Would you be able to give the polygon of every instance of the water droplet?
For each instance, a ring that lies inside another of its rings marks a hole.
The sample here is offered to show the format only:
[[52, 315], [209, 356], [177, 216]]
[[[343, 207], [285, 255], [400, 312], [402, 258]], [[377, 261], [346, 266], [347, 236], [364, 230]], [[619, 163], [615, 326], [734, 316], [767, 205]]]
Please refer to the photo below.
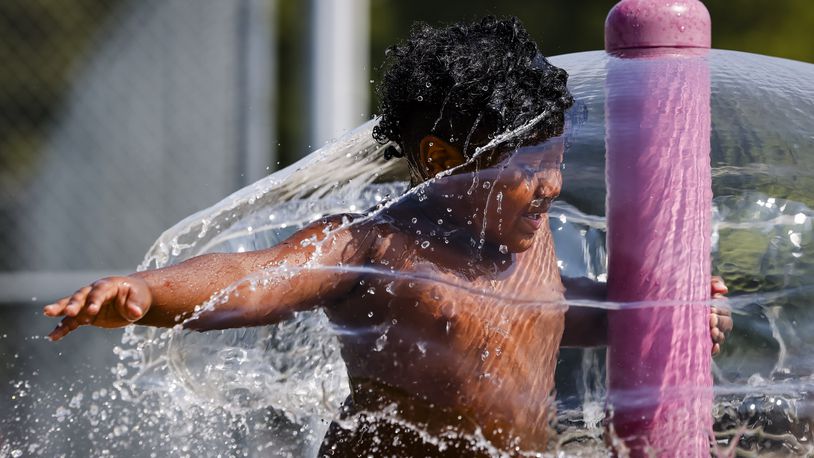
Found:
[[509, 253], [508, 252], [508, 247], [505, 245], [500, 245], [499, 248], [500, 253], [505, 254]]
[[370, 318], [371, 318], [375, 315], [374, 314], [372, 311], [370, 312], [366, 315]]
[[388, 293], [395, 296], [394, 283], [392, 280], [391, 282], [387, 284], [385, 289], [387, 293]]
[[432, 87], [431, 86], [431, 83], [430, 82], [426, 82], [425, 86], [428, 88]]
[[421, 243], [421, 248], [424, 249], [428, 248], [430, 246], [430, 242], [429, 241], [425, 241]]
[[77, 393], [79, 394], [74, 395], [70, 401], [69, 403], [69, 407], [79, 409], [84, 396], [82, 393]]
[[415, 217], [414, 216], [411, 220], [411, 221], [413, 224], [417, 223], [417, 218]]
[[370, 287], [367, 291], [368, 294], [375, 295], [375, 289], [372, 287]]
[[443, 223], [443, 219], [438, 219], [437, 224], [442, 225]]
[[383, 349], [386, 344], [387, 340], [387, 335], [388, 334], [384, 333], [375, 341], [375, 345], [374, 350], [378, 352], [383, 350]]
[[448, 207], [446, 210], [449, 214], [450, 213], [452, 212], [452, 209]]
[[489, 189], [491, 185], [492, 184], [488, 181], [485, 181], [482, 186], [484, 190], [485, 189]]
[[419, 102], [423, 101], [423, 96], [418, 96], [417, 98], [417, 102], [418, 100]]
[[421, 353], [422, 355], [426, 355], [427, 347], [427, 346], [426, 342], [422, 341], [420, 341], [416, 343], [416, 345], [418, 349]]
[[484, 361], [488, 358], [489, 354], [489, 352], [488, 350], [484, 350], [481, 355], [482, 362], [483, 361]]
[[65, 419], [71, 415], [71, 410], [68, 409], [64, 407], [61, 406], [57, 408], [57, 409], [53, 416], [54, 417], [55, 417], [58, 422], [64, 422]]

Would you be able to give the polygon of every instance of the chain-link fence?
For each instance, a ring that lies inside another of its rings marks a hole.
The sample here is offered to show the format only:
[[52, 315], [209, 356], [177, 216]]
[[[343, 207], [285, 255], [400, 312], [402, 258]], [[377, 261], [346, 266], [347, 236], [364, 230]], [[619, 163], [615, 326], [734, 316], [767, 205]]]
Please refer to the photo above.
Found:
[[245, 182], [248, 147], [266, 165], [270, 162], [268, 142], [245, 131], [247, 125], [260, 126], [261, 132], [270, 130], [268, 93], [263, 58], [271, 60], [273, 45], [261, 28], [271, 26], [270, 1], [254, 0], [223, 1], [217, 0], [3, 0], [0, 4], [0, 232], [0, 272], [134, 269], [149, 246], [162, 230], [196, 210], [212, 204]]

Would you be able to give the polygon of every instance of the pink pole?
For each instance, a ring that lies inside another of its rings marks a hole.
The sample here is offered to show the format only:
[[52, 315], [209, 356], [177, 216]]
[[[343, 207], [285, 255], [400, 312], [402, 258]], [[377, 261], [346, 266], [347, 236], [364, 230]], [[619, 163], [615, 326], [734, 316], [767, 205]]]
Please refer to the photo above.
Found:
[[613, 431], [618, 439], [617, 450], [628, 449], [632, 456], [709, 456], [712, 415], [712, 387], [707, 303], [710, 293], [711, 180], [710, 161], [710, 82], [706, 56], [711, 37], [709, 13], [699, 0], [622, 0], [609, 12], [605, 31], [606, 51], [611, 54], [606, 85], [606, 122], [608, 249], [609, 262], [608, 293], [610, 301], [638, 303], [608, 314], [608, 388]]

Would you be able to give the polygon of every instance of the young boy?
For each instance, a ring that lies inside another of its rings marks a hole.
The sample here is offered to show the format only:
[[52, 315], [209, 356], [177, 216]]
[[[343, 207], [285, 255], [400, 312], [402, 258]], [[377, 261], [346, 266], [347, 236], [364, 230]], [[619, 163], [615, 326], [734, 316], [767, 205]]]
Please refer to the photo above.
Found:
[[[114, 328], [131, 324], [171, 327], [184, 320], [185, 327], [202, 330], [269, 324], [282, 321], [298, 311], [320, 307], [341, 331], [339, 337], [352, 391], [324, 442], [319, 456], [456, 456], [545, 450], [552, 406], [553, 375], [561, 342], [602, 344], [605, 324], [602, 312], [568, 311], [547, 218], [548, 205], [560, 193], [565, 111], [573, 102], [566, 88], [567, 73], [542, 58], [518, 20], [487, 18], [480, 22], [437, 29], [418, 24], [409, 40], [388, 50], [390, 64], [380, 88], [382, 118], [373, 135], [380, 141], [397, 144], [385, 156], [406, 156], [415, 189], [385, 209], [369, 215], [332, 215], [301, 230], [279, 245], [259, 252], [206, 254], [171, 267], [100, 280], [45, 308], [46, 316], [65, 317], [50, 336], [56, 341], [83, 324]], [[713, 315], [712, 335], [716, 345], [722, 342], [729, 317]], [[194, 308], [234, 284], [233, 291], [193, 318]], [[528, 132], [507, 142], [493, 141], [499, 134], [526, 125]], [[264, 271], [262, 286], [253, 287], [242, 279]], [[297, 268], [295, 275], [280, 275], [280, 265]]]

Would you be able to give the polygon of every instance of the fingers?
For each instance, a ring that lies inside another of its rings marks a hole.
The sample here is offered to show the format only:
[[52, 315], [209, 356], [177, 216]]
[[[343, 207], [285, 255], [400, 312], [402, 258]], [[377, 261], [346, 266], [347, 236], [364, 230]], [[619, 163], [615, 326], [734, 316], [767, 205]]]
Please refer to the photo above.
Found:
[[44, 306], [44, 314], [51, 317], [64, 316], [69, 316], [76, 317], [82, 312], [86, 312], [93, 316], [95, 316], [106, 302], [115, 297], [117, 289], [115, 285], [111, 282], [103, 279], [89, 286], [83, 287], [71, 296], [61, 299], [55, 303]]
[[61, 299], [54, 303], [45, 306], [43, 310], [45, 315], [51, 317], [56, 317], [64, 315], [64, 310], [70, 298], [69, 296], [65, 298]]
[[722, 346], [726, 340], [726, 336], [724, 332], [720, 329], [720, 318], [714, 312], [710, 316], [710, 334], [713, 344], [711, 352], [714, 357], [719, 354]]
[[[731, 316], [731, 312], [725, 305], [721, 306], [711, 306], [709, 323], [710, 325], [710, 335], [713, 342], [712, 354], [717, 355], [725, 341], [727, 333], [731, 331], [733, 327], [733, 322]], [[728, 293], [728, 289], [722, 278], [714, 275], [711, 279], [711, 295], [713, 299], [724, 299], [724, 295]]]
[[123, 283], [116, 298], [116, 306], [117, 310], [122, 317], [131, 322], [137, 321], [143, 317], [146, 312], [146, 308], [143, 308], [139, 298], [137, 297], [129, 283]]
[[710, 334], [713, 342], [715, 343], [722, 344], [725, 340], [725, 335], [723, 331], [716, 327], [717, 328], [712, 328]]
[[732, 311], [725, 307], [718, 307], [714, 306], [710, 308], [710, 329], [715, 328], [719, 329], [721, 332], [726, 333], [730, 332], [733, 328]]
[[731, 319], [732, 312], [725, 302], [715, 305], [711, 306], [710, 311], [711, 313], [715, 314], [721, 318], [725, 317], [729, 317]]
[[127, 305], [127, 309], [128, 317], [132, 322], [136, 321], [140, 319], [144, 316], [144, 312], [137, 304], [132, 301], [128, 301]]
[[721, 332], [725, 335], [732, 331], [733, 327], [733, 320], [729, 314], [728, 315], [718, 316], [718, 322], [717, 329], [721, 330]]
[[67, 316], [73, 317], [77, 316], [84, 307], [86, 303], [86, 299], [88, 294], [93, 288], [89, 286], [87, 286], [82, 288], [72, 295], [64, 311]]
[[722, 278], [718, 276], [713, 276], [711, 279], [711, 294], [713, 297], [720, 296], [724, 295], [728, 293], [728, 289]]
[[91, 315], [89, 307], [82, 310], [80, 314], [74, 317], [70, 316], [65, 316], [53, 331], [49, 334], [49, 338], [54, 341], [58, 340], [76, 329], [80, 326], [93, 324], [99, 311]]
[[102, 279], [77, 291], [71, 296], [61, 299], [55, 303], [47, 305], [44, 309], [44, 315], [52, 317], [64, 317], [60, 324], [48, 336], [53, 340], [58, 340], [82, 325], [93, 324], [96, 320], [102, 308], [117, 296], [118, 287], [116, 283], [107, 279]]
[[733, 321], [731, 317], [731, 312], [729, 309], [716, 307], [711, 307], [709, 319], [710, 331], [710, 336], [713, 343], [712, 354], [713, 356], [718, 354], [726, 340], [727, 335], [733, 328]]
[[88, 294], [86, 300], [87, 307], [85, 311], [88, 315], [92, 317], [97, 315], [104, 304], [116, 297], [118, 288], [111, 282], [103, 279], [96, 282], [92, 285], [92, 289]]
[[77, 319], [73, 317], [67, 316], [62, 320], [52, 332], [48, 336], [52, 341], [56, 341], [61, 339], [69, 333], [76, 329], [80, 325]]
[[87, 295], [91, 290], [91, 286], [86, 286], [77, 291], [71, 296], [62, 299], [53, 304], [47, 305], [44, 309], [44, 313], [48, 316], [56, 317], [57, 316], [76, 316], [84, 306]]

